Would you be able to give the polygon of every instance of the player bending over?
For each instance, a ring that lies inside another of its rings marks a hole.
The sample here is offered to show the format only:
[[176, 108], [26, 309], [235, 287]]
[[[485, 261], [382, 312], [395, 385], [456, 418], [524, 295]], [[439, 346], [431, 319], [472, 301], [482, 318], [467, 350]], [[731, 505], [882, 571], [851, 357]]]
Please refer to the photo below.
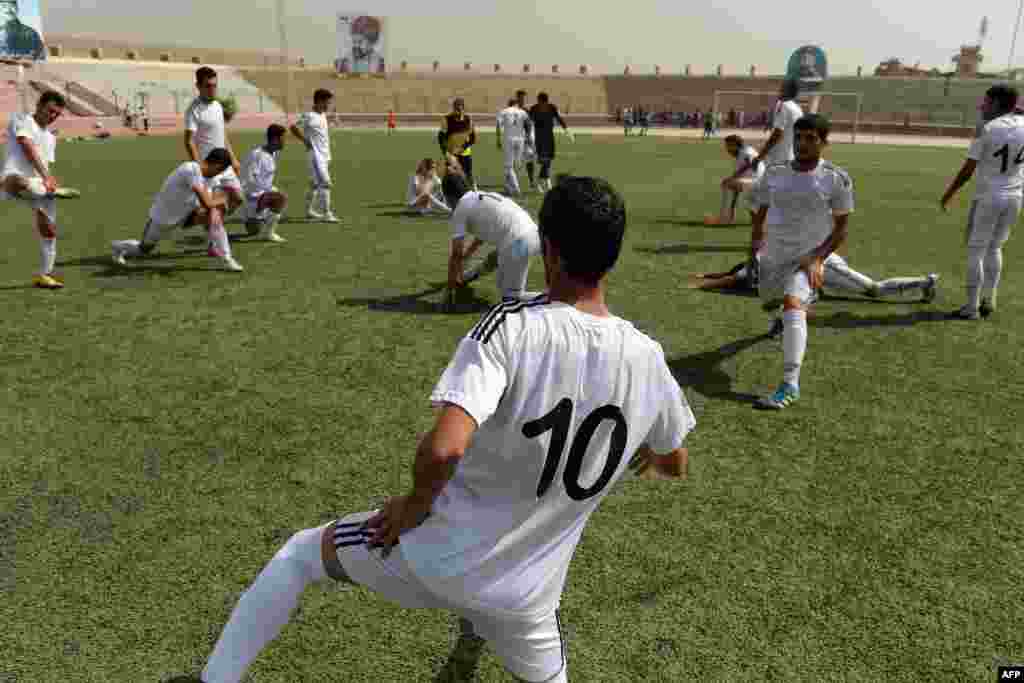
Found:
[[970, 210], [966, 237], [968, 255], [966, 292], [967, 302], [954, 315], [971, 321], [988, 316], [996, 310], [997, 292], [1002, 273], [1003, 259], [1002, 249], [1019, 217], [1024, 196], [1024, 117], [1015, 111], [1019, 95], [1015, 88], [997, 84], [988, 90], [983, 106], [986, 122], [981, 134], [970, 146], [967, 160], [941, 200], [941, 208], [948, 212], [948, 204], [963, 185], [978, 171], [975, 198]]
[[277, 234], [276, 228], [287, 205], [287, 195], [274, 186], [278, 156], [283, 147], [287, 132], [283, 125], [274, 124], [268, 127], [266, 143], [256, 147], [248, 154], [242, 165], [242, 181], [246, 200], [245, 209], [246, 226], [250, 235], [262, 240], [279, 243], [286, 242], [284, 238]]
[[752, 203], [756, 211], [752, 236], [752, 257], [760, 252], [759, 292], [767, 310], [783, 305], [783, 381], [775, 393], [759, 401], [757, 407], [777, 410], [789, 406], [799, 398], [799, 378], [807, 343], [807, 307], [815, 301], [817, 291], [824, 285], [824, 261], [846, 241], [849, 217], [854, 207], [853, 183], [846, 171], [820, 158], [827, 144], [830, 125], [826, 119], [817, 115], [806, 115], [795, 123], [796, 159], [788, 163], [769, 166], [752, 191]]
[[412, 211], [421, 215], [428, 215], [434, 211], [447, 215], [451, 213], [451, 209], [444, 201], [441, 181], [436, 172], [436, 161], [431, 158], [425, 158], [418, 163], [414, 174], [410, 176], [406, 202], [408, 208]]
[[306, 196], [307, 203], [306, 216], [310, 220], [329, 223], [339, 223], [340, 221], [331, 209], [331, 193], [332, 183], [329, 166], [332, 159], [330, 133], [326, 114], [334, 97], [332, 93], [324, 89], [314, 91], [312, 111], [302, 114], [290, 130], [306, 147], [308, 156], [311, 182], [310, 189]]
[[[448, 288], [451, 293], [465, 285], [464, 263], [485, 243], [494, 246], [498, 255], [498, 267], [497, 284], [503, 300], [519, 300], [536, 296], [525, 291], [531, 257], [540, 255], [541, 247], [537, 225], [530, 216], [519, 204], [499, 194], [471, 191], [464, 175], [455, 171], [446, 175], [443, 181], [444, 193], [450, 206], [454, 207], [451, 220], [453, 230], [448, 267]], [[466, 234], [474, 236], [473, 243], [466, 247]]]
[[120, 240], [112, 243], [112, 256], [115, 264], [125, 266], [128, 258], [137, 258], [148, 255], [154, 250], [160, 240], [178, 228], [202, 224], [207, 225], [211, 245], [209, 254], [220, 259], [226, 271], [241, 272], [244, 268], [232, 257], [230, 245], [223, 221], [227, 198], [223, 191], [210, 192], [208, 183], [230, 168], [232, 156], [226, 149], [213, 149], [202, 163], [186, 162], [180, 165], [165, 181], [161, 189], [154, 199], [141, 240]]
[[526, 144], [530, 130], [530, 118], [528, 113], [518, 106], [517, 99], [509, 100], [508, 106], [497, 114], [497, 148], [504, 151], [504, 181], [506, 194], [518, 197], [521, 193], [517, 170], [517, 166], [523, 158]]
[[15, 113], [11, 116], [7, 130], [7, 152], [2, 174], [2, 199], [14, 198], [25, 200], [31, 205], [40, 239], [41, 264], [39, 272], [33, 277], [33, 286], [45, 289], [61, 289], [64, 285], [55, 275], [57, 229], [56, 194], [59, 190], [57, 179], [51, 174], [50, 165], [55, 162], [56, 137], [48, 129], [63, 113], [66, 105], [65, 98], [55, 91], [46, 91], [39, 97], [34, 114]]
[[[696, 421], [659, 345], [628, 322], [611, 314], [605, 303], [605, 278], [619, 256], [627, 217], [622, 199], [605, 181], [589, 178], [562, 179], [545, 198], [541, 219], [549, 297], [494, 306], [462, 340], [429, 399], [437, 410], [433, 428], [421, 439], [414, 456], [412, 489], [389, 500], [380, 509], [353, 514], [295, 533], [260, 572], [234, 608], [199, 679], [205, 683], [239, 683], [258, 654], [282, 632], [308, 586], [333, 580], [364, 587], [402, 608], [445, 610], [459, 615], [466, 629], [487, 640], [497, 658], [518, 681], [567, 683], [569, 676], [558, 609], [573, 556], [590, 516], [625, 474], [685, 480], [688, 469], [687, 437]], [[337, 599], [351, 599], [351, 592], [335, 592]]]
[[223, 107], [217, 99], [218, 77], [214, 69], [204, 66], [196, 71], [196, 84], [200, 94], [190, 105], [185, 113], [185, 128], [184, 139], [187, 156], [190, 161], [200, 163], [207, 158], [213, 149], [226, 149], [230, 158], [230, 163], [223, 173], [207, 184], [210, 192], [223, 192], [228, 198], [226, 214], [230, 215], [243, 204], [244, 200], [241, 183], [239, 179], [240, 165], [227, 136], [225, 114]]
[[736, 159], [736, 168], [734, 173], [721, 181], [722, 196], [719, 216], [706, 216], [704, 221], [706, 225], [732, 225], [735, 221], [736, 209], [743, 194], [749, 191], [758, 178], [764, 173], [764, 165], [753, 163], [757, 156], [756, 150], [745, 142], [740, 135], [730, 135], [725, 138], [726, 152], [732, 157]]

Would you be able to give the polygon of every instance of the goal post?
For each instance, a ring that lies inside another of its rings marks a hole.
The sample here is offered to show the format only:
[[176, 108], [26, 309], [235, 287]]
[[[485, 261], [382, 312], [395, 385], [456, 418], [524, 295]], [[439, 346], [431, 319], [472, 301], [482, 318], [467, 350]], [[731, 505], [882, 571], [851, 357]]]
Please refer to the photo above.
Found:
[[[829, 116], [834, 125], [838, 123], [848, 128], [851, 143], [856, 143], [863, 107], [863, 92], [842, 92], [822, 91], [803, 95], [797, 98], [806, 112], [824, 113]], [[712, 110], [722, 114], [723, 109], [738, 108], [745, 112], [760, 112], [771, 111], [779, 97], [778, 91], [715, 90]], [[752, 117], [748, 121], [757, 120]]]

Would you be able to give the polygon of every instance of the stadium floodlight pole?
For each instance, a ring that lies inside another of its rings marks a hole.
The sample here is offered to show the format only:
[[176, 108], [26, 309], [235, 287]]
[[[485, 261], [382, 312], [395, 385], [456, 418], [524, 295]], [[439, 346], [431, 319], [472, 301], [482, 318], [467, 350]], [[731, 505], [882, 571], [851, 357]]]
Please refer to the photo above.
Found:
[[1007, 76], [1013, 68], [1013, 61], [1015, 57], [1016, 44], [1021, 22], [1022, 14], [1024, 11], [1024, 0], [1020, 0], [1018, 8], [1018, 11], [1013, 33], [1011, 44], [1010, 54], [1008, 59]]

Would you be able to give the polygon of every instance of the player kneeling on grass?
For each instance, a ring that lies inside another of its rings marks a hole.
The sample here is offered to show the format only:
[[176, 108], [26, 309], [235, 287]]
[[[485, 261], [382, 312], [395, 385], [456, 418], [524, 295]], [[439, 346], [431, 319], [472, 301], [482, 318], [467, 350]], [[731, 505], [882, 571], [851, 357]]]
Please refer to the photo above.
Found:
[[[516, 202], [499, 194], [485, 192], [471, 191], [465, 175], [453, 168], [443, 179], [444, 194], [454, 208], [451, 219], [453, 229], [448, 268], [448, 287], [451, 294], [473, 277], [464, 273], [465, 262], [484, 244], [491, 244], [497, 251], [497, 284], [503, 300], [515, 301], [536, 296], [525, 291], [531, 257], [540, 255], [541, 247], [537, 225], [529, 214]], [[473, 243], [466, 247], [466, 234], [475, 236]]]
[[425, 158], [418, 163], [414, 174], [410, 176], [406, 200], [406, 205], [411, 211], [420, 215], [428, 215], [435, 211], [446, 215], [451, 213], [451, 209], [444, 201], [441, 181], [436, 171], [437, 166], [435, 160], [431, 158]]
[[210, 239], [210, 255], [221, 259], [225, 270], [239, 272], [243, 270], [242, 266], [233, 258], [223, 219], [228, 200], [224, 192], [210, 194], [206, 184], [231, 167], [231, 156], [226, 149], [218, 148], [211, 151], [203, 163], [187, 162], [182, 164], [167, 178], [152, 204], [146, 226], [141, 240], [123, 240], [112, 242], [112, 254], [114, 262], [119, 265], [126, 265], [126, 259], [142, 257], [151, 253], [165, 234], [179, 228], [202, 224], [207, 225]]
[[55, 198], [63, 194], [73, 196], [70, 191], [60, 192], [57, 179], [50, 174], [50, 164], [55, 162], [56, 137], [48, 129], [62, 114], [66, 104], [63, 96], [54, 91], [49, 91], [40, 96], [34, 114], [12, 114], [7, 130], [7, 152], [2, 174], [0, 198], [13, 198], [27, 201], [31, 205], [40, 239], [41, 267], [33, 282], [34, 286], [46, 289], [60, 289], [64, 284], [54, 276], [57, 231]]
[[718, 216], [706, 216], [704, 221], [706, 225], [732, 225], [735, 221], [737, 207], [743, 194], [749, 191], [755, 182], [761, 177], [765, 168], [764, 164], [756, 163], [757, 157], [757, 151], [751, 146], [747, 144], [740, 135], [730, 135], [725, 138], [725, 147], [728, 154], [736, 160], [736, 171], [721, 182], [722, 197], [720, 211]]
[[[482, 637], [508, 671], [522, 682], [567, 683], [569, 676], [558, 610], [573, 555], [590, 517], [619, 480], [631, 471], [643, 477], [685, 479], [688, 471], [687, 437], [696, 421], [659, 345], [626, 321], [611, 314], [605, 304], [606, 276], [618, 260], [627, 221], [623, 199], [599, 178], [562, 178], [546, 197], [541, 213], [545, 272], [550, 294], [527, 303], [505, 303], [492, 308], [461, 342], [429, 399], [438, 410], [433, 429], [421, 439], [415, 455], [413, 485], [408, 494], [391, 498], [380, 509], [353, 514], [296, 533], [278, 551], [239, 599], [200, 676], [175, 679], [208, 683], [239, 683], [261, 651], [282, 632], [308, 586], [333, 580], [364, 587], [402, 608], [444, 610], [460, 616], [464, 631]], [[340, 600], [353, 600], [352, 592], [334, 592]]]
[[247, 155], [242, 165], [242, 181], [246, 204], [244, 214], [248, 234], [262, 240], [279, 243], [284, 243], [285, 239], [276, 233], [276, 228], [287, 205], [287, 195], [274, 186], [278, 156], [284, 145], [286, 130], [282, 125], [274, 124], [267, 129], [267, 142], [255, 148]]
[[813, 114], [802, 117], [794, 125], [796, 140], [796, 159], [791, 162], [769, 166], [752, 191], [752, 203], [756, 211], [752, 239], [751, 256], [761, 253], [759, 291], [767, 310], [783, 305], [783, 380], [776, 393], [757, 402], [759, 408], [779, 410], [798, 400], [800, 371], [807, 344], [807, 307], [815, 301], [817, 292], [824, 284], [824, 261], [846, 241], [849, 216], [854, 207], [853, 183], [846, 171], [820, 158], [827, 144], [830, 125], [825, 118]]

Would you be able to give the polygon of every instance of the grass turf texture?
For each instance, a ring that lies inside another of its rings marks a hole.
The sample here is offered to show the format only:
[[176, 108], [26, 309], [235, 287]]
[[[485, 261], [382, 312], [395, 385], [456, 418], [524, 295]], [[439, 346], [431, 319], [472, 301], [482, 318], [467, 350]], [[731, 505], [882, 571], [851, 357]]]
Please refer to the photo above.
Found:
[[[594, 515], [574, 560], [562, 608], [573, 681], [749, 680], [828, 681], [992, 680], [995, 659], [1024, 660], [1022, 501], [1020, 494], [1024, 282], [1011, 240], [997, 318], [975, 324], [941, 319], [963, 301], [965, 194], [952, 216], [938, 213], [936, 200], [962, 157], [961, 151], [838, 145], [828, 155], [852, 172], [858, 196], [848, 252], [851, 265], [877, 277], [938, 271], [943, 277], [935, 305], [826, 300], [812, 320], [799, 404], [779, 415], [752, 411], [749, 396], [772, 390], [782, 374], [780, 343], [758, 339], [769, 323], [755, 299], [687, 290], [687, 273], [725, 269], [745, 257], [748, 228], [704, 228], [699, 219], [718, 205], [717, 180], [732, 168], [719, 143], [582, 137], [574, 147], [563, 143], [555, 170], [604, 175], [625, 194], [630, 220], [624, 252], [610, 284], [610, 306], [660, 341], [698, 416], [688, 484], [625, 480]], [[437, 287], [446, 274], [446, 222], [399, 216], [406, 179], [417, 158], [437, 153], [430, 131], [392, 136], [342, 132], [335, 136], [335, 203], [344, 225], [283, 224], [284, 246], [237, 243], [235, 254], [248, 269], [241, 276], [213, 271], [214, 261], [165, 242], [162, 257], [123, 270], [109, 267], [109, 241], [140, 235], [150, 199], [182, 153], [177, 137], [59, 145], [59, 176], [85, 196], [61, 207], [60, 266], [69, 288], [47, 293], [27, 288], [39, 251], [24, 205], [3, 204], [3, 311], [0, 479], [1, 681], [156, 681], [199, 669], [241, 591], [293, 531], [376, 505], [387, 494], [405, 492], [417, 436], [432, 424], [426, 396], [484, 301], [496, 301], [493, 275], [478, 282], [454, 315], [441, 314]], [[449, 655], [458, 636], [455, 620], [444, 613], [400, 611], [363, 590], [328, 586], [309, 590], [291, 624], [250, 670], [251, 681], [473, 681]], [[292, 196], [291, 215], [301, 215], [307, 170], [295, 144], [283, 153], [279, 185]], [[475, 158], [482, 183], [501, 182], [493, 137], [483, 136]], [[511, 681], [485, 649], [474, 680]], [[533, 289], [543, 284], [539, 259], [530, 273]], [[257, 143], [255, 136], [235, 136], [238, 151]]]

